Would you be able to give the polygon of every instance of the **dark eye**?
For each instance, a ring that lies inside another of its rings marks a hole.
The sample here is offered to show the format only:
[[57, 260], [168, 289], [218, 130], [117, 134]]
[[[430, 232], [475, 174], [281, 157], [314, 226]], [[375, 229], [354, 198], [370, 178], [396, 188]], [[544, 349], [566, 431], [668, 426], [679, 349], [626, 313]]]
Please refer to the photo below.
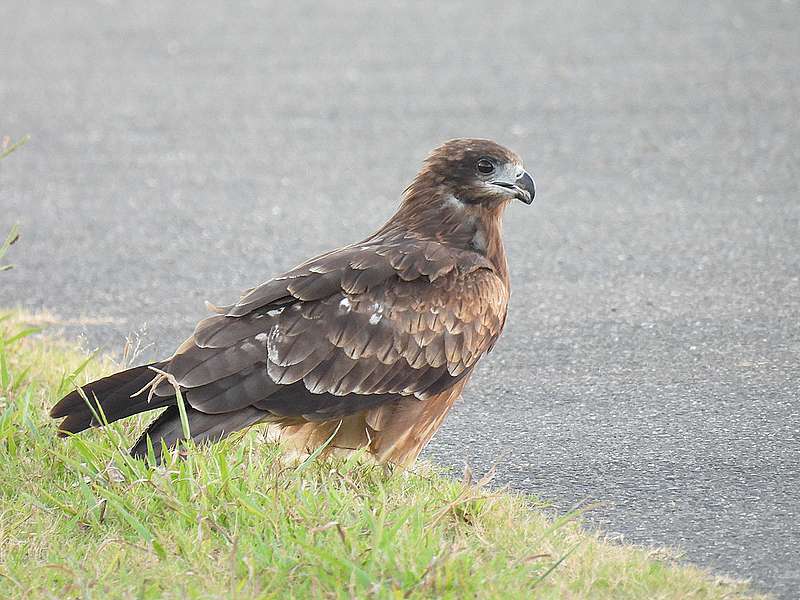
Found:
[[477, 163], [477, 170], [482, 174], [491, 174], [495, 170], [495, 166], [489, 159], [485, 158], [480, 158]]

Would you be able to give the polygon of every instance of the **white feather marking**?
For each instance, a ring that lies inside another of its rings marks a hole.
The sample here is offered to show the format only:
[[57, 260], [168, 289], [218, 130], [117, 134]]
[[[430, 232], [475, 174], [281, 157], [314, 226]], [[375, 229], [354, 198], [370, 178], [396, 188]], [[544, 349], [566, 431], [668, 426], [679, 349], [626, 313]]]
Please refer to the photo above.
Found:
[[485, 235], [481, 229], [477, 229], [472, 239], [472, 246], [477, 250], [481, 251], [485, 251], [487, 246], [486, 241]]
[[269, 333], [267, 340], [267, 351], [269, 359], [274, 359], [278, 353], [278, 343], [283, 337], [280, 331], [279, 325], [274, 326]]
[[346, 312], [350, 312], [352, 309], [352, 304], [349, 298], [345, 297], [339, 302], [340, 309], [342, 309]]
[[383, 316], [381, 313], [376, 312], [370, 317], [369, 322], [370, 325], [374, 325], [378, 324], [381, 320]]
[[464, 203], [458, 198], [452, 194], [447, 195], [444, 200], [446, 205], [456, 209], [460, 210], [464, 208]]

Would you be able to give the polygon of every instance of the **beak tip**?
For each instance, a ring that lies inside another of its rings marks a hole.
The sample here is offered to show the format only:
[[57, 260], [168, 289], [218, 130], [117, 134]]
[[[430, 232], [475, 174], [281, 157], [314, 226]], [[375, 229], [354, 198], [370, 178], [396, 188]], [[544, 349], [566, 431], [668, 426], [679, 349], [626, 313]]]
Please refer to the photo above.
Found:
[[518, 187], [525, 192], [519, 197], [523, 202], [529, 205], [532, 203], [536, 192], [535, 183], [530, 173], [524, 172], [518, 180]]

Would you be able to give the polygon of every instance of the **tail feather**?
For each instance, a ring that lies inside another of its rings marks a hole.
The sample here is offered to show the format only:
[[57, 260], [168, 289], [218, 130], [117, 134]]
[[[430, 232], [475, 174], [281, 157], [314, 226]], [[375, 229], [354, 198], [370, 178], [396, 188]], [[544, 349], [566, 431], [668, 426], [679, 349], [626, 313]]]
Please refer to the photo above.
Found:
[[[131, 450], [132, 456], [141, 458], [147, 455], [147, 438], [151, 439], [156, 456], [160, 456], [162, 439], [170, 449], [178, 444], [184, 437], [175, 395], [167, 396], [154, 395], [150, 398], [147, 390], [136, 396], [156, 375], [151, 367], [162, 369], [165, 363], [152, 363], [123, 371], [90, 383], [62, 398], [49, 413], [54, 418], [65, 418], [58, 427], [61, 434], [77, 433], [86, 429], [102, 425], [92, 413], [102, 414], [108, 423], [142, 412], [167, 407], [165, 411], [151, 423]], [[196, 442], [217, 441], [236, 431], [261, 421], [268, 413], [253, 406], [248, 406], [221, 414], [204, 413], [187, 404], [186, 408], [191, 438]], [[92, 407], [87, 404], [87, 398]]]
[[151, 363], [114, 374], [83, 386], [80, 390], [75, 390], [60, 400], [51, 410], [50, 416], [54, 418], [66, 417], [59, 426], [60, 434], [77, 433], [90, 427], [100, 425], [94, 417], [92, 408], [87, 404], [86, 398], [92, 403], [94, 411], [98, 412], [98, 406], [109, 423], [139, 413], [175, 404], [175, 397], [154, 397], [149, 401], [147, 391], [137, 396], [133, 396], [156, 376], [150, 367], [160, 368], [164, 363]]
[[[248, 407], [235, 411], [223, 414], [208, 414], [194, 409], [190, 406], [186, 406], [187, 419], [192, 440], [197, 443], [218, 441], [237, 431], [255, 424], [264, 419], [267, 413], [253, 407]], [[140, 437], [130, 452], [133, 457], [144, 458], [147, 454], [147, 439], [150, 437], [156, 458], [161, 458], [162, 439], [168, 448], [173, 448], [182, 440], [186, 439], [183, 432], [178, 406], [171, 406], [152, 422]]]

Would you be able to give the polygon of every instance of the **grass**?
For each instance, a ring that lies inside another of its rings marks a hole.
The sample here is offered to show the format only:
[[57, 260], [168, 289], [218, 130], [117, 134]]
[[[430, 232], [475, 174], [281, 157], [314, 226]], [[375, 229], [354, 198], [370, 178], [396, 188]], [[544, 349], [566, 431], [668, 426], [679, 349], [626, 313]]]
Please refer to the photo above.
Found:
[[[12, 143], [10, 137], [6, 136], [0, 142], [0, 161], [5, 158], [28, 142], [30, 136], [25, 136], [16, 143]], [[0, 259], [1, 261], [9, 249], [19, 238], [19, 233], [17, 225], [15, 224], [2, 242], [0, 242]], [[0, 271], [12, 269], [12, 265], [4, 265], [0, 264]]]
[[255, 430], [211, 447], [189, 448], [186, 457], [156, 468], [129, 458], [124, 450], [143, 425], [136, 419], [65, 440], [57, 438], [46, 411], [63, 392], [118, 367], [108, 357], [89, 357], [69, 343], [27, 325], [32, 320], [13, 313], [0, 324], [0, 598], [473, 598], [726, 598], [755, 597], [744, 583], [718, 578], [698, 568], [677, 564], [668, 553], [614, 543], [581, 529], [577, 513], [556, 517], [537, 499], [490, 489], [488, 480], [456, 479], [427, 464], [408, 472], [388, 470], [359, 457], [307, 461], [299, 465], [283, 460], [278, 446], [264, 441], [262, 433]]
[[[16, 224], [12, 226], [10, 231], [5, 238], [0, 244], [0, 260], [3, 258], [11, 246], [19, 239], [18, 227]], [[13, 266], [6, 264], [7, 265], [0, 264], [0, 272], [13, 268]]]
[[14, 143], [12, 142], [10, 137], [4, 136], [2, 140], [0, 140], [0, 161], [26, 144], [31, 137], [27, 135]]

